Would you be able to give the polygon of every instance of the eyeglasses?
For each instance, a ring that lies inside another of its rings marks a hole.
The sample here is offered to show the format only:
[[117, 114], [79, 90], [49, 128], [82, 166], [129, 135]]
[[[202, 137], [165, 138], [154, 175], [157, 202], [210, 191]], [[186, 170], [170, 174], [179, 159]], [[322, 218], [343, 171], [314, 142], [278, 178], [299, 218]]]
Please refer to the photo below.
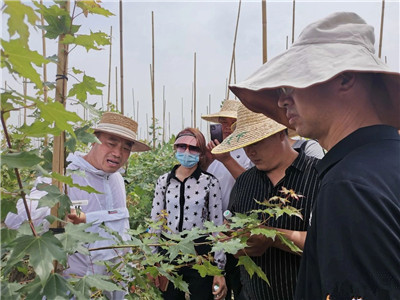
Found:
[[285, 96], [289, 96], [294, 92], [295, 88], [291, 87], [280, 87], [282, 88], [278, 88], [277, 91], [278, 97], [283, 96], [281, 95]]
[[199, 147], [194, 146], [185, 144], [176, 144], [175, 147], [178, 152], [183, 153], [188, 149], [189, 149], [189, 153], [194, 154], [199, 154], [201, 152]]

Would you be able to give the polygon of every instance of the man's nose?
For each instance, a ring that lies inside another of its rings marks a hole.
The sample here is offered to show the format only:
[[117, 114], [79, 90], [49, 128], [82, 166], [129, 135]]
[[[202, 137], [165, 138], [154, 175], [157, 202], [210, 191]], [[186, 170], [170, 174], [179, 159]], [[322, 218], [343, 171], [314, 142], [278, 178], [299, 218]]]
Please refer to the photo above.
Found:
[[114, 156], [119, 158], [120, 157], [121, 157], [122, 150], [122, 146], [120, 147], [116, 147], [113, 149], [113, 153], [112, 153]]
[[287, 96], [283, 94], [279, 96], [278, 103], [278, 107], [283, 108], [287, 108], [285, 107], [289, 106], [291, 99], [290, 101], [290, 96]]

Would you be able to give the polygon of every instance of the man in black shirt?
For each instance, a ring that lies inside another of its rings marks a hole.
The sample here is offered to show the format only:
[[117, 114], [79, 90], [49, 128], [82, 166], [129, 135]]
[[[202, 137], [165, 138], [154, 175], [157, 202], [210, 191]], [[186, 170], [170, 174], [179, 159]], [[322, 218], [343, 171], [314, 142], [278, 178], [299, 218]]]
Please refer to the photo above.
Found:
[[[213, 153], [221, 153], [244, 147], [245, 152], [255, 166], [241, 174], [237, 179], [233, 188], [229, 205], [232, 212], [247, 213], [257, 209], [265, 209], [265, 206], [259, 204], [254, 200], [263, 201], [274, 196], [284, 197], [283, 188], [291, 189], [300, 196], [298, 200], [293, 199], [290, 205], [300, 210], [303, 215], [303, 219], [285, 214], [276, 219], [271, 217], [268, 221], [267, 226], [276, 228], [281, 231], [300, 248], [303, 249], [310, 214], [319, 183], [316, 171], [314, 167], [318, 160], [313, 157], [306, 156], [301, 149], [295, 150], [291, 147], [286, 131], [286, 127], [266, 117], [262, 114], [256, 114], [241, 105], [238, 110], [238, 118], [234, 132], [219, 145], [212, 150]], [[245, 251], [264, 272], [270, 282], [270, 286], [262, 279], [255, 275], [251, 278], [245, 269], [241, 265], [241, 278], [246, 295], [246, 299], [263, 300], [293, 299], [297, 275], [299, 269], [301, 256], [297, 253], [293, 253], [276, 237], [275, 241], [268, 239], [263, 235], [254, 235], [249, 238]], [[244, 255], [243, 250], [236, 255]], [[260, 214], [260, 219], [264, 218]]]
[[246, 106], [296, 130], [301, 136], [317, 139], [328, 152], [317, 166], [321, 182], [321, 187], [314, 207], [305, 245], [296, 292], [296, 299], [400, 299], [400, 139], [397, 131], [400, 127], [400, 74], [391, 70], [375, 55], [373, 28], [355, 13], [341, 12], [333, 14], [306, 27], [289, 50], [266, 63], [247, 80], [230, 88]]

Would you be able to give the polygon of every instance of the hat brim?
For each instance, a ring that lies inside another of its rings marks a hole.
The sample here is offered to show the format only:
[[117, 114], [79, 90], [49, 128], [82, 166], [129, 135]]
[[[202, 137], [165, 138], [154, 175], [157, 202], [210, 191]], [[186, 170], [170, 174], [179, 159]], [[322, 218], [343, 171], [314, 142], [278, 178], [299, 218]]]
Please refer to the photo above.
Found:
[[[281, 124], [278, 124], [272, 132], [269, 128], [264, 128], [260, 127], [255, 130], [241, 131], [240, 133], [237, 129], [230, 135], [225, 139], [218, 145], [212, 149], [211, 154], [220, 154], [233, 151], [234, 150], [245, 147], [260, 141], [273, 135], [286, 129], [286, 127]], [[267, 134], [261, 134], [264, 132], [268, 132]]]
[[120, 133], [116, 132], [114, 128], [113, 129], [101, 128], [102, 129], [97, 128], [93, 128], [95, 134], [97, 132], [102, 132], [117, 136], [119, 137], [127, 140], [133, 142], [132, 149], [131, 147], [131, 152], [142, 152], [147, 151], [152, 149], [147, 145], [127, 135]]
[[201, 116], [201, 118], [207, 121], [215, 123], [219, 123], [219, 118], [221, 117], [237, 119], [237, 112], [224, 111], [224, 112], [221, 113], [221, 112], [213, 114], [205, 115]]
[[339, 74], [348, 71], [374, 73], [382, 73], [388, 92], [388, 99], [379, 99], [380, 102], [375, 105], [381, 120], [386, 124], [400, 128], [400, 74], [391, 70], [378, 58], [373, 55], [365, 48], [359, 45], [354, 45], [335, 43], [336, 44], [319, 44], [293, 45], [290, 49], [266, 63], [247, 79], [240, 83], [228, 86], [231, 90], [242, 102], [248, 108], [256, 112], [262, 113], [280, 123], [293, 129], [286, 118], [285, 109], [277, 107], [278, 97], [275, 89], [285, 86], [297, 88], [304, 88], [325, 82]]

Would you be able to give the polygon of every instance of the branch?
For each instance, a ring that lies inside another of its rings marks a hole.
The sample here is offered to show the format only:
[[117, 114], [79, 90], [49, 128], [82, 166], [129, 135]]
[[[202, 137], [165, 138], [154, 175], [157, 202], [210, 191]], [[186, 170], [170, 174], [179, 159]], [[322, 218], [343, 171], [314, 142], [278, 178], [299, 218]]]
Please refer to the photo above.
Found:
[[[33, 224], [32, 220], [28, 206], [25, 193], [23, 190], [23, 187], [20, 175], [18, 168], [14, 168], [19, 187], [21, 192], [20, 193], [23, 200], [24, 205], [28, 220], [31, 230], [34, 236], [37, 237], [37, 234]], [[3, 127], [4, 133], [7, 143], [9, 149], [12, 149], [11, 141], [9, 136], [4, 118], [4, 112], [2, 111], [0, 115], [1, 117], [1, 122]]]

